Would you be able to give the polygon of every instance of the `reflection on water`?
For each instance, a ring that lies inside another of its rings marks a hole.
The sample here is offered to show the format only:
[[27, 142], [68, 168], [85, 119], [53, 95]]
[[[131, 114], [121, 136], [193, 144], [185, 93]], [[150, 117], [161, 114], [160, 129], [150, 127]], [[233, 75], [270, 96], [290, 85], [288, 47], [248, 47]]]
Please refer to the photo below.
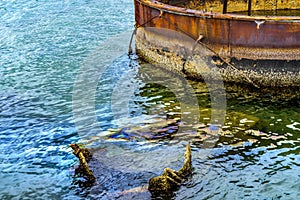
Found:
[[[91, 198], [123, 198], [132, 197], [150, 199], [149, 193], [121, 193], [124, 191], [147, 184], [149, 178], [160, 174], [165, 167], [171, 167], [178, 170], [182, 164], [185, 144], [187, 140], [191, 141], [194, 171], [192, 180], [181, 187], [176, 194], [176, 199], [184, 199], [189, 198], [200, 199], [234, 199], [238, 198], [261, 199], [274, 198], [295, 199], [299, 194], [300, 186], [298, 182], [300, 174], [298, 168], [300, 163], [298, 142], [299, 124], [299, 96], [288, 98], [283, 98], [265, 95], [247, 88], [239, 87], [237, 91], [233, 86], [227, 86], [227, 109], [226, 119], [214, 148], [203, 148], [202, 134], [206, 134], [210, 124], [211, 111], [210, 96], [207, 88], [203, 82], [187, 81], [193, 88], [199, 104], [200, 119], [195, 126], [188, 127], [185, 132], [178, 132], [178, 127], [186, 125], [180, 123], [181, 113], [181, 105], [173, 91], [162, 85], [143, 82], [142, 74], [139, 72], [141, 60], [131, 60], [125, 55], [108, 68], [107, 72], [98, 83], [96, 107], [101, 128], [98, 135], [93, 135], [86, 138], [78, 138], [77, 132], [68, 115], [52, 115], [53, 111], [48, 114], [50, 108], [40, 111], [47, 102], [43, 103], [34, 97], [11, 93], [2, 94], [1, 99], [1, 148], [2, 154], [1, 177], [5, 182], [18, 187], [30, 188], [28, 192], [20, 193], [3, 185], [2, 197], [36, 197], [41, 194], [49, 195], [53, 189], [57, 191], [57, 196]], [[95, 173], [98, 181], [95, 186], [84, 188], [71, 181], [72, 170], [75, 159], [66, 145], [77, 140], [86, 143], [94, 148], [95, 158], [90, 164], [92, 169]], [[125, 84], [133, 84], [137, 86], [133, 92], [128, 105], [130, 115], [124, 117], [121, 112], [118, 118], [114, 118], [110, 105], [111, 95], [121, 76], [127, 70], [133, 70], [132, 76], [127, 79]], [[176, 131], [164, 132], [165, 136], [160, 138], [152, 138], [148, 136], [156, 131], [164, 128]], [[127, 130], [131, 133], [139, 133], [132, 137], [107, 137], [113, 134], [121, 136]], [[57, 108], [63, 108], [63, 104], [56, 103]], [[195, 109], [195, 105], [190, 105], [190, 109]], [[119, 70], [122, 65], [123, 71]]]
[[[101, 180], [107, 178], [105, 174], [97, 174], [103, 170], [118, 171], [120, 176], [136, 180], [136, 173], [141, 179], [128, 187], [128, 183], [122, 182], [115, 183], [118, 189], [110, 192], [117, 196], [121, 191], [147, 184], [149, 177], [159, 175], [165, 167], [172, 167], [177, 170], [182, 163], [185, 141], [192, 141], [194, 173], [192, 181], [183, 186], [176, 194], [178, 200], [189, 198], [199, 199], [199, 195], [202, 199], [231, 199], [248, 197], [252, 199], [283, 198], [294, 199], [299, 195], [298, 190], [300, 186], [297, 181], [300, 175], [298, 171], [299, 161], [298, 151], [299, 115], [299, 96], [295, 95], [285, 96], [275, 95], [269, 90], [269, 94], [258, 92], [246, 87], [239, 87], [237, 91], [235, 86], [227, 85], [227, 109], [226, 120], [223, 126], [218, 140], [212, 149], [203, 148], [202, 133], [209, 129], [211, 113], [210, 96], [208, 90], [204, 83], [192, 81], [187, 82], [193, 87], [199, 103], [200, 119], [196, 127], [191, 127], [184, 132], [170, 132], [159, 139], [148, 136], [163, 128], [174, 130], [174, 126], [184, 126], [184, 124], [176, 123], [168, 123], [170, 119], [181, 119], [181, 105], [174, 93], [168, 88], [158, 84], [144, 83], [137, 69], [136, 74], [127, 80], [128, 84], [133, 83], [138, 86], [131, 97], [129, 105], [130, 116], [113, 120], [113, 116], [108, 118], [99, 112], [99, 121], [104, 122], [99, 134], [81, 141], [89, 143], [92, 147], [102, 147], [101, 151], [95, 150], [97, 160], [103, 165], [99, 172], [97, 168], [93, 169]], [[102, 87], [99, 85], [97, 107], [110, 109], [101, 97]], [[112, 81], [101, 80], [105, 82], [116, 82], [109, 72], [106, 78]], [[139, 70], [139, 60], [136, 60], [134, 67]], [[108, 69], [114, 71], [114, 65]], [[102, 186], [109, 183], [104, 181]], [[126, 59], [119, 60], [126, 63]], [[135, 136], [130, 138], [129, 133]], [[122, 194], [120, 198], [126, 198]], [[110, 194], [105, 192], [104, 196]], [[194, 105], [190, 105], [192, 110]], [[111, 87], [110, 92], [114, 91]]]
[[[161, 174], [164, 167], [170, 167], [177, 170], [182, 166], [186, 140], [191, 140], [194, 170], [192, 180], [181, 187], [176, 194], [176, 199], [295, 199], [300, 196], [299, 173], [300, 160], [299, 155], [299, 97], [296, 90], [281, 92], [290, 93], [290, 98], [282, 98], [267, 91], [262, 92], [252, 89], [235, 86], [227, 86], [227, 102], [226, 119], [218, 140], [213, 140], [214, 148], [203, 148], [203, 143], [208, 131], [215, 130], [211, 126], [211, 109], [210, 96], [205, 84], [192, 81], [187, 82], [194, 90], [199, 107], [193, 104], [181, 104], [173, 90], [163, 85], [146, 82], [146, 73], [140, 73], [140, 66], [143, 62], [137, 59], [129, 60], [127, 55], [116, 60], [99, 80], [96, 95], [96, 112], [101, 129], [96, 131], [98, 135], [90, 135], [84, 138], [79, 134], [73, 122], [72, 109], [72, 88], [78, 68], [88, 53], [100, 40], [131, 27], [133, 20], [124, 19], [124, 15], [132, 16], [132, 1], [124, 1], [125, 8], [117, 7], [118, 12], [112, 11], [112, 6], [119, 5], [119, 1], [111, 1], [107, 3], [99, 1], [72, 2], [4, 1], [0, 3], [1, 22], [0, 87], [0, 199], [120, 199], [133, 195], [132, 199], [150, 199], [149, 193], [121, 194], [122, 191], [147, 184], [149, 178]], [[98, 182], [94, 187], [83, 188], [73, 182], [74, 165], [78, 162], [67, 145], [78, 141], [85, 142], [94, 148], [95, 158], [91, 164], [96, 174]], [[129, 116], [124, 113], [113, 113], [111, 106], [111, 92], [122, 90], [117, 87], [121, 80], [122, 85], [135, 85], [130, 100], [126, 106]], [[182, 106], [188, 106], [192, 111], [199, 110], [200, 118], [196, 123], [193, 117], [186, 113], [193, 125], [181, 123]], [[121, 129], [124, 137], [107, 137], [111, 134], [117, 135]], [[156, 138], [150, 137], [157, 130], [163, 137]], [[123, 80], [122, 75], [130, 71], [131, 76]], [[136, 137], [127, 137], [129, 133], [134, 133]], [[101, 28], [102, 24], [110, 28]], [[112, 18], [115, 23], [109, 23]], [[173, 82], [171, 78], [165, 81]], [[98, 14], [104, 12], [105, 16]]]

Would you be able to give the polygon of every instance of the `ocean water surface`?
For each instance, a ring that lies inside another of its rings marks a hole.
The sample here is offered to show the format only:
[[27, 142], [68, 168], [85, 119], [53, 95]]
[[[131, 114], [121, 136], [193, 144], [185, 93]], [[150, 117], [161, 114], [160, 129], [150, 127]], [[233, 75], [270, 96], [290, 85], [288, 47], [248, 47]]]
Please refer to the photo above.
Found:
[[[180, 123], [182, 105], [175, 94], [165, 86], [147, 82], [147, 73], [141, 72], [144, 62], [135, 55], [129, 56], [125, 54], [108, 66], [103, 76], [99, 78], [95, 95], [95, 108], [100, 130], [91, 130], [91, 134], [86, 136], [79, 132], [75, 124], [72, 109], [74, 84], [80, 68], [97, 48], [110, 37], [129, 30], [134, 30], [134, 13], [132, 0], [110, 1], [71, 1], [29, 0], [27, 1], [0, 1], [0, 161], [0, 199], [152, 199], [147, 192], [138, 192], [131, 194], [124, 192], [147, 184], [149, 178], [161, 174], [165, 167], [179, 169], [182, 164], [186, 141], [191, 141], [194, 168], [192, 178], [175, 193], [174, 199], [298, 199], [300, 195], [300, 150], [299, 146], [300, 122], [299, 96], [295, 95], [288, 98], [273, 97], [271, 93], [260, 93], [256, 90], [227, 86], [227, 102], [225, 122], [219, 137], [212, 148], [204, 148], [201, 138], [206, 130], [210, 128], [211, 106], [209, 92], [205, 84], [190, 80], [186, 81], [195, 91], [201, 118], [192, 129], [197, 131], [176, 132]], [[85, 143], [96, 149], [96, 159], [91, 163], [98, 182], [93, 186], [85, 186], [78, 184], [78, 179], [74, 177], [74, 167], [78, 162], [68, 145], [77, 142]], [[134, 85], [129, 102], [120, 102], [127, 106], [130, 118], [122, 117], [122, 113], [117, 113], [120, 117], [115, 120], [112, 105], [112, 93], [126, 92], [125, 88]], [[170, 83], [179, 76], [158, 68], [158, 74], [170, 74], [163, 79]], [[152, 132], [158, 131], [165, 133], [159, 138], [153, 138]], [[194, 105], [188, 105], [192, 110]]]

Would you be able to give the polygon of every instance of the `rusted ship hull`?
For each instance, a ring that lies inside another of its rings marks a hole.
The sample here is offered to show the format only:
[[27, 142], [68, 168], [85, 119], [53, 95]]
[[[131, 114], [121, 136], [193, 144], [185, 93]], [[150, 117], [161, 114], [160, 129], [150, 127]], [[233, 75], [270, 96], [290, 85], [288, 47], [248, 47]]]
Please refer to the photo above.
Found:
[[171, 29], [182, 32], [197, 40], [200, 35], [203, 37], [202, 42], [206, 44], [221, 56], [225, 57], [242, 59], [240, 58], [266, 60], [300, 60], [300, 16], [251, 16], [243, 15], [206, 12], [168, 5], [157, 1], [143, 0], [135, 0], [135, 18], [137, 26], [163, 28]]
[[[206, 12], [202, 11], [173, 6], [156, 1], [142, 0], [135, 0], [135, 17], [137, 30], [136, 39], [136, 45], [138, 54], [148, 61], [161, 64], [172, 71], [176, 71], [184, 74], [192, 78], [198, 78], [202, 79], [206, 76], [211, 76], [211, 74], [205, 74], [207, 67], [195, 69], [195, 64], [186, 60], [187, 56], [196, 54], [204, 56], [215, 56], [220, 57], [222, 61], [229, 63], [229, 60], [233, 61], [226, 67], [218, 65], [220, 73], [224, 82], [250, 83], [255, 86], [288, 87], [300, 87], [300, 16], [275, 16], [271, 17], [263, 16], [252, 16], [224, 13]], [[175, 35], [166, 30], [170, 30], [184, 35], [190, 39], [181, 39], [181, 36]], [[197, 42], [201, 44], [202, 48], [191, 52]], [[202, 50], [204, 46], [206, 50]], [[207, 65], [211, 66], [209, 62]]]

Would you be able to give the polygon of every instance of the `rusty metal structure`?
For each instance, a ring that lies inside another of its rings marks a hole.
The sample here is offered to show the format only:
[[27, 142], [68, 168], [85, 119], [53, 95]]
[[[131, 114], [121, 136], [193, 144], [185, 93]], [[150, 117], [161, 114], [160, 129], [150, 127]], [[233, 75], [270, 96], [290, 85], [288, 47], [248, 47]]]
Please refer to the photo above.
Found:
[[224, 58], [229, 58], [259, 60], [300, 60], [300, 0], [196, 0], [192, 1], [186, 0], [164, 0], [160, 1], [152, 0], [134, 0], [136, 27], [149, 27], [164, 28], [173, 30], [183, 32], [196, 40], [201, 38], [201, 41], [220, 56]]

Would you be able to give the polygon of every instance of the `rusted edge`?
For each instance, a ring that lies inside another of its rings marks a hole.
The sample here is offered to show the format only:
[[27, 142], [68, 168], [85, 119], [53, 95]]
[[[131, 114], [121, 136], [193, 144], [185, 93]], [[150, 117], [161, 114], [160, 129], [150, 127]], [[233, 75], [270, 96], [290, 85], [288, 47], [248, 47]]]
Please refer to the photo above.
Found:
[[284, 22], [295, 23], [300, 23], [300, 16], [252, 16], [233, 14], [226, 14], [210, 12], [205, 12], [203, 11], [190, 9], [179, 7], [174, 6], [162, 3], [158, 1], [152, 0], [135, 0], [138, 2], [149, 7], [161, 10], [161, 11], [171, 13], [175, 13], [180, 15], [191, 16], [207, 18], [226, 19], [232, 19], [246, 21], [253, 21], [257, 20], [272, 21]]

